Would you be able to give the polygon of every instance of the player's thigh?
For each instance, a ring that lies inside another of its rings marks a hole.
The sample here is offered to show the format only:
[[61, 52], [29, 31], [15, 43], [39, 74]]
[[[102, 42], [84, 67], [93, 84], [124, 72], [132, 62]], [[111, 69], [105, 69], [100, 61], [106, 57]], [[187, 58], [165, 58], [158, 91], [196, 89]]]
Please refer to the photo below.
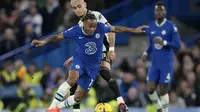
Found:
[[78, 85], [74, 96], [75, 100], [79, 102], [87, 95], [88, 91], [87, 91], [80, 86]]
[[111, 65], [109, 61], [103, 60], [101, 62], [101, 67], [105, 67], [109, 69], [110, 71], [111, 69]]
[[149, 68], [147, 78], [147, 92], [151, 94], [155, 91], [156, 87], [158, 82], [159, 74], [158, 70], [153, 66]]
[[71, 82], [69, 83], [74, 83], [75, 82], [79, 79], [80, 75], [84, 74], [83, 73], [84, 66], [83, 65], [81, 61], [82, 60], [76, 59], [74, 59], [71, 66], [70, 67], [67, 81]]
[[168, 66], [160, 68], [160, 78], [159, 83], [161, 84], [170, 85], [172, 80], [173, 80], [173, 73], [174, 69], [173, 66], [169, 65], [171, 66]]
[[110, 71], [111, 67], [111, 63], [112, 63], [110, 59], [108, 58], [107, 53], [109, 48], [109, 44], [107, 40], [107, 37], [104, 37], [103, 44], [103, 52], [102, 50], [103, 54], [102, 52], [102, 58], [101, 67], [105, 67], [109, 69]]
[[91, 87], [92, 87], [95, 80], [91, 78], [86, 74], [82, 74], [84, 75], [81, 75], [77, 82], [76, 82], [80, 88], [81, 88], [86, 91], [89, 91]]
[[170, 84], [159, 84], [160, 92], [161, 97], [162, 96], [168, 93], [170, 89]]
[[159, 79], [159, 72], [157, 68], [153, 66], [151, 66], [148, 71], [147, 78], [146, 77], [147, 83], [153, 82], [156, 83], [158, 83]]

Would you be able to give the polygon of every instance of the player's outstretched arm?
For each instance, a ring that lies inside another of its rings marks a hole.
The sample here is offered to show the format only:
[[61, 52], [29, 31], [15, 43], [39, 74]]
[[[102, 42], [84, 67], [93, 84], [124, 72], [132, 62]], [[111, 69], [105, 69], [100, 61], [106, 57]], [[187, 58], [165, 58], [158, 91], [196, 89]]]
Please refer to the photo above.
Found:
[[129, 33], [127, 32], [134, 33], [141, 33], [146, 32], [142, 29], [147, 28], [149, 28], [149, 26], [145, 25], [141, 25], [143, 26], [140, 26], [136, 28], [132, 28], [121, 26], [111, 26], [111, 32], [120, 33]]
[[[111, 32], [109, 33], [108, 34], [109, 47], [108, 58], [113, 61], [116, 59], [115, 48], [115, 33]], [[108, 26], [112, 26], [108, 23], [107, 24]]]
[[49, 37], [45, 38], [47, 39], [42, 40], [38, 40], [34, 39], [31, 44], [37, 46], [35, 47], [43, 46], [48, 43], [58, 40], [60, 40], [64, 39], [64, 38], [63, 34], [59, 34], [57, 35], [53, 35]]

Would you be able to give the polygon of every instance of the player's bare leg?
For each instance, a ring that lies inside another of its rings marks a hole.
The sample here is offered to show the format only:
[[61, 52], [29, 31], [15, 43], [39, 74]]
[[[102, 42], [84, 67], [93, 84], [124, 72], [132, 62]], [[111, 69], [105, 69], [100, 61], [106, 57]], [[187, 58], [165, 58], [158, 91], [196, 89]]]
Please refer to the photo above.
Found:
[[[65, 61], [63, 65], [64, 65], [68, 70], [71, 65], [73, 60], [73, 57], [71, 57], [66, 61]], [[78, 103], [79, 104], [75, 104], [73, 107], [73, 112], [80, 112], [80, 104]], [[74, 95], [78, 85], [76, 83], [70, 90], [70, 95]]]
[[68, 108], [72, 106], [73, 106], [78, 103], [87, 95], [88, 91], [86, 91], [79, 86], [78, 86], [76, 90], [75, 94], [68, 97], [67, 100], [64, 101], [59, 104], [58, 107], [58, 108], [62, 109], [60, 108]]
[[74, 70], [70, 70], [69, 73], [68, 79], [62, 84], [61, 85], [58, 89], [54, 99], [53, 100], [50, 106], [51, 107], [49, 107], [47, 112], [52, 112], [50, 111], [55, 110], [57, 112], [55, 109], [59, 103], [63, 101], [64, 97], [68, 92], [70, 88], [74, 85], [79, 78], [79, 72], [78, 72]]
[[147, 85], [147, 90], [149, 97], [152, 102], [156, 103], [157, 107], [157, 111], [160, 112], [162, 112], [162, 105], [158, 96], [158, 93], [156, 91], [157, 84], [154, 82], [148, 82]]
[[162, 106], [163, 112], [168, 112], [169, 96], [168, 93], [170, 89], [170, 85], [168, 84], [160, 84], [160, 97]]
[[121, 95], [120, 96], [120, 91], [116, 80], [112, 75], [110, 69], [111, 71], [111, 65], [109, 61], [104, 60], [104, 61], [101, 62], [101, 65], [100, 72], [99, 72], [102, 78], [107, 81], [107, 82], [109, 86], [109, 87], [114, 94], [117, 100], [119, 107], [120, 112], [126, 112], [128, 111], [128, 107], [126, 106], [124, 101]]

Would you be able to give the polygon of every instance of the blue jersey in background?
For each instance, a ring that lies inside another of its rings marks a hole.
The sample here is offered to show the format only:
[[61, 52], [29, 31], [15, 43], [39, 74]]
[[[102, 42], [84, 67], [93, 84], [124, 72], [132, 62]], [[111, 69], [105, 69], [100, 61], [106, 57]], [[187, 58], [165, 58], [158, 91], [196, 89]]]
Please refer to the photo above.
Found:
[[[179, 35], [177, 31], [177, 27], [170, 21], [166, 19], [164, 19], [164, 20], [160, 25], [155, 21], [149, 24], [149, 27], [146, 31], [149, 38], [149, 41], [150, 45], [147, 51], [147, 54], [152, 56], [152, 66], [150, 67], [147, 80], [150, 82], [153, 81], [153, 82], [166, 83], [170, 83], [173, 75], [174, 61], [174, 50], [176, 50], [180, 49], [180, 39]], [[153, 38], [160, 38], [164, 41], [166, 45], [155, 44], [153, 40], [155, 39]]]

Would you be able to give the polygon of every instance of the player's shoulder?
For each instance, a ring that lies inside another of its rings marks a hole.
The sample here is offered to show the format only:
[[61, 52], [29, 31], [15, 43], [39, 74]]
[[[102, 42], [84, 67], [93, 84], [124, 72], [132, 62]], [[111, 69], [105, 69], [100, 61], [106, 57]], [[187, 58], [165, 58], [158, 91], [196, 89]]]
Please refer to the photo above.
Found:
[[174, 32], [177, 32], [178, 30], [176, 24], [175, 25], [172, 21], [168, 20], [167, 19], [167, 23], [169, 27], [173, 29]]
[[173, 21], [167, 20], [166, 23], [171, 26], [172, 26], [172, 27], [176, 25], [172, 22]]
[[94, 14], [97, 18], [99, 15], [103, 15], [101, 13], [97, 11], [89, 10], [89, 13]]
[[72, 27], [65, 30], [65, 32], [68, 31], [78, 31], [82, 28], [78, 25], [74, 25], [76, 26], [72, 26]]
[[69, 30], [76, 30], [82, 28], [78, 25], [79, 24], [75, 25], [68, 29]]
[[100, 27], [104, 27], [102, 28], [107, 27], [108, 27], [108, 25], [100, 22], [97, 22], [97, 26]]
[[94, 14], [97, 19], [98, 22], [106, 23], [108, 21], [106, 19], [100, 12], [96, 11], [90, 11], [92, 10], [88, 11], [93, 14]]

